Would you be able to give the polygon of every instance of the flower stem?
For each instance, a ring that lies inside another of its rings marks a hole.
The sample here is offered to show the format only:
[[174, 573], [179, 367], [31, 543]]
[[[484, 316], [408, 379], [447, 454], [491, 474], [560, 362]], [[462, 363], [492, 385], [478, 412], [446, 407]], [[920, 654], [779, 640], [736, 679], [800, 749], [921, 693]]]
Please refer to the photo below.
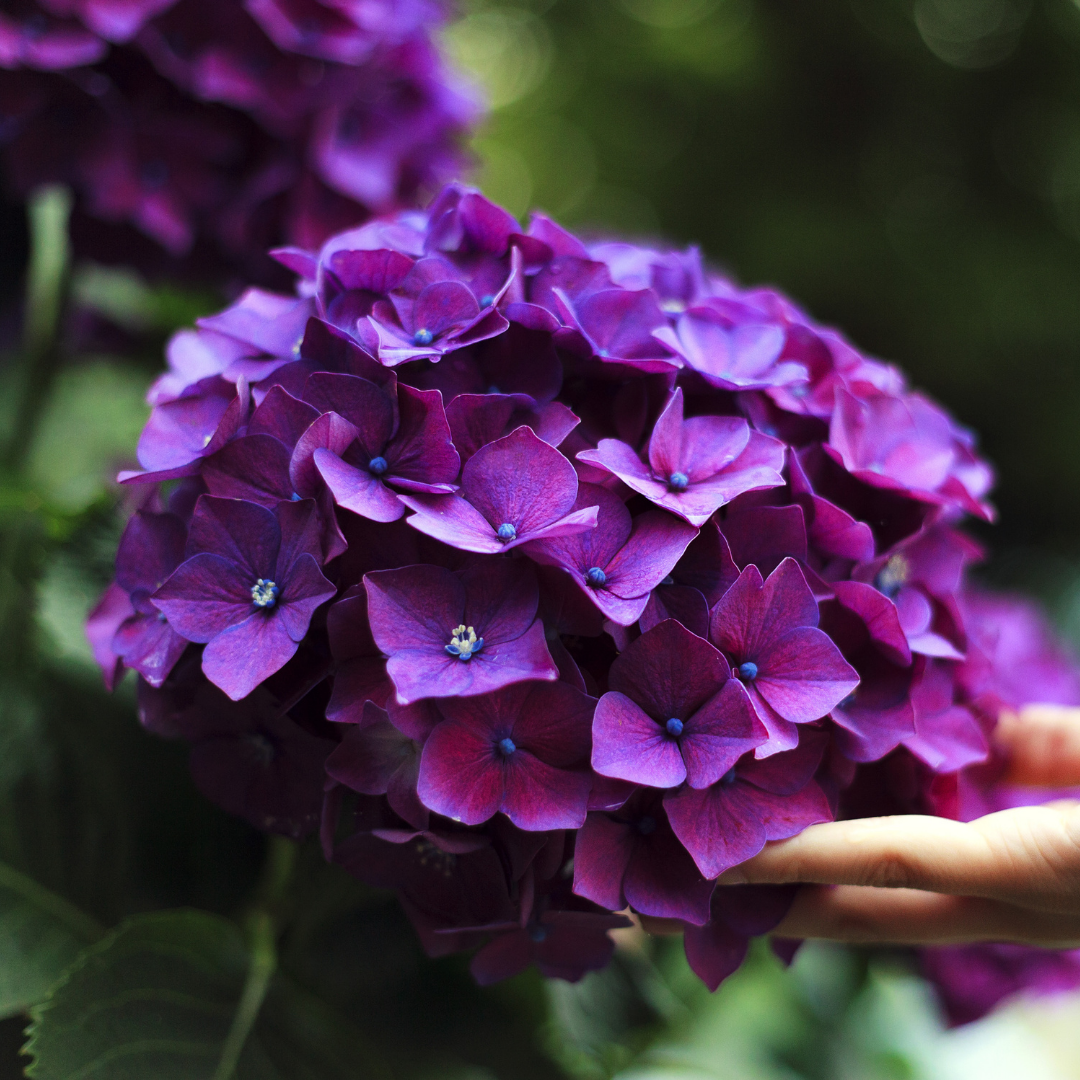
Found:
[[13, 471], [19, 470], [25, 462], [33, 441], [33, 436], [60, 362], [59, 329], [67, 292], [71, 259], [68, 226], [73, 198], [66, 187], [55, 185], [39, 189], [31, 197], [28, 208], [31, 248], [27, 280], [20, 379], [14, 419], [8, 443], [4, 449], [3, 464]]

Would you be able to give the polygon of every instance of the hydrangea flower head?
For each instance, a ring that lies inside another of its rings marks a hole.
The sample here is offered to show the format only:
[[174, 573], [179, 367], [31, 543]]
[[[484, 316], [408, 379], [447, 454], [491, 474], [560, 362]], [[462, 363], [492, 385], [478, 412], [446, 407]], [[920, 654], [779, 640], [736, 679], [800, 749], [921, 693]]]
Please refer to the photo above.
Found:
[[[1000, 707], [1022, 703], [1043, 683], [1061, 700], [1080, 701], [1080, 675], [1030, 611], [972, 590], [965, 574], [980, 552], [959, 530], [964, 513], [985, 516], [988, 473], [966, 433], [887, 365], [866, 357], [773, 290], [747, 290], [710, 270], [697, 251], [667, 252], [612, 242], [590, 246], [539, 214], [523, 226], [475, 190], [452, 184], [425, 210], [394, 214], [275, 256], [299, 278], [294, 297], [253, 290], [172, 340], [127, 488], [143, 499], [122, 540], [115, 580], [90, 618], [87, 632], [110, 686], [130, 667], [140, 675], [140, 716], [153, 731], [192, 742], [195, 777], [207, 795], [260, 828], [301, 836], [319, 827], [325, 853], [365, 883], [394, 890], [430, 956], [475, 949], [471, 970], [485, 984], [534, 964], [547, 975], [573, 980], [607, 962], [623, 909], [682, 921], [689, 964], [713, 988], [743, 961], [749, 937], [771, 930], [787, 910], [793, 891], [719, 886], [721, 873], [816, 821], [902, 810], [968, 815], [1022, 796], [994, 786], [988, 736]], [[337, 65], [378, 54], [387, 18], [428, 19], [426, 0], [362, 4], [266, 1], [245, 14], [273, 46]], [[141, 12], [140, 43], [166, 18], [187, 13], [114, 1], [116, 11]], [[286, 81], [272, 104], [282, 117], [291, 109]]]

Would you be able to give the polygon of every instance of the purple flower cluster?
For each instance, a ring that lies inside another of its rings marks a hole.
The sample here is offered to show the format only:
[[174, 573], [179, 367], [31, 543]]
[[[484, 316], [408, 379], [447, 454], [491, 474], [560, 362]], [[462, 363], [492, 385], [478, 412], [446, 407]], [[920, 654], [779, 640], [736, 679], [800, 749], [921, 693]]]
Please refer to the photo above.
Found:
[[968, 435], [885, 364], [867, 358], [771, 290], [745, 290], [706, 268], [697, 254], [610, 244], [589, 247], [539, 214], [526, 228], [474, 191], [452, 185], [426, 210], [373, 220], [312, 250], [277, 253], [299, 278], [295, 297], [253, 291], [172, 341], [134, 469], [121, 479], [145, 494], [120, 546], [117, 578], [90, 619], [89, 633], [110, 685], [129, 667], [138, 673], [141, 719], [152, 730], [192, 742], [195, 780], [209, 796], [259, 827], [299, 836], [319, 828], [327, 855], [367, 883], [394, 889], [432, 956], [474, 948], [473, 973], [487, 983], [534, 963], [546, 974], [572, 979], [607, 962], [624, 909], [683, 921], [689, 963], [713, 987], [742, 962], [749, 937], [774, 927], [790, 904], [790, 889], [717, 887], [716, 877], [774, 841], [843, 812], [865, 771], [900, 755], [932, 778], [948, 777], [988, 756], [982, 688], [972, 681], [964, 569], [979, 553], [955, 528], [964, 513], [989, 518], [990, 473]]
[[[0, 136], [8, 184], [21, 194], [44, 182], [66, 182], [79, 194], [81, 208], [95, 219], [132, 226], [178, 257], [207, 242], [234, 259], [261, 257], [274, 242], [316, 246], [332, 233], [368, 215], [410, 204], [461, 169], [460, 135], [479, 117], [473, 94], [447, 68], [431, 37], [449, 13], [443, 0], [15, 0], [0, 13]], [[105, 248], [99, 238], [97, 248], [115, 256], [116, 236]]]

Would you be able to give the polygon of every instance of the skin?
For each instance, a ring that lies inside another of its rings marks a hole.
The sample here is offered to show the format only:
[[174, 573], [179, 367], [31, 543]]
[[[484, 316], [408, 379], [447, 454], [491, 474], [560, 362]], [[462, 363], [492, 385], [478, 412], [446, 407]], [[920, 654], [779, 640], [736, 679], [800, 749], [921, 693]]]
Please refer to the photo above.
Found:
[[[1062, 801], [994, 813], [967, 823], [916, 814], [813, 825], [791, 839], [770, 844], [758, 855], [721, 876], [721, 883], [804, 883], [789, 914], [773, 933], [781, 937], [917, 945], [997, 941], [1055, 948], [1080, 948], [1080, 802]], [[1006, 782], [1049, 788], [1080, 785], [1080, 709], [1034, 704], [1001, 717], [994, 740], [1007, 761]], [[672, 932], [663, 920], [642, 920], [651, 932]]]

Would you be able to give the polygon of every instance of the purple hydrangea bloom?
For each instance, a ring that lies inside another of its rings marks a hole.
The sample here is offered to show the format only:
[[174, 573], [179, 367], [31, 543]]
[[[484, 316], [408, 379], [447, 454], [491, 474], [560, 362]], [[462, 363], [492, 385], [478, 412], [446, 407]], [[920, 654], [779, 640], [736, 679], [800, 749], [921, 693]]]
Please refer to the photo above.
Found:
[[592, 768], [603, 775], [658, 788], [674, 788], [685, 782], [695, 789], [710, 786], [726, 774], [740, 757], [768, 740], [767, 732], [755, 713], [741, 683], [731, 677], [729, 665], [722, 654], [674, 620], [667, 620], [636, 639], [616, 660], [609, 671], [609, 692], [599, 699], [593, 722]]
[[686, 787], [666, 796], [663, 802], [675, 834], [690, 853], [704, 877], [711, 879], [758, 853], [768, 841], [791, 837], [810, 824], [830, 820], [834, 816], [823, 791], [812, 777], [821, 759], [822, 743], [804, 734], [797, 748], [759, 762], [748, 754], [715, 784], [702, 790]]
[[595, 701], [564, 683], [522, 683], [480, 697], [447, 699], [438, 705], [445, 719], [434, 729], [424, 746], [417, 791], [423, 803], [434, 811], [468, 824], [480, 824], [500, 811], [523, 830], [579, 828], [583, 823], [592, 782], [585, 765], [589, 750], [589, 732]]
[[819, 613], [817, 604], [795, 560], [785, 559], [765, 582], [756, 567], [750, 564], [711, 611], [710, 640], [729, 657], [733, 668], [744, 683], [752, 703], [769, 734], [769, 741], [758, 750], [759, 757], [794, 747], [798, 741], [797, 725], [820, 719], [857, 687], [860, 678], [827, 635], [818, 628]]
[[574, 866], [574, 892], [612, 911], [629, 906], [645, 915], [681, 919], [695, 926], [707, 923], [714, 882], [706, 879], [673, 832], [659, 794], [642, 790], [612, 810], [590, 812], [576, 839]]
[[272, 511], [253, 503], [203, 495], [196, 506], [187, 545], [188, 557], [151, 597], [175, 631], [189, 641], [206, 643], [201, 664], [206, 676], [235, 701], [248, 696], [256, 686], [287, 663], [296, 652], [316, 608], [335, 595], [336, 589], [319, 570], [319, 526], [313, 501], [282, 503]]
[[663, 511], [646, 511], [634, 520], [618, 495], [595, 485], [581, 483], [572, 513], [591, 507], [597, 508], [597, 525], [595, 529], [570, 535], [534, 541], [524, 550], [538, 562], [564, 567], [573, 581], [607, 618], [621, 625], [631, 625], [640, 617], [654, 588], [666, 577], [696, 535], [696, 529]]
[[535, 576], [528, 564], [517, 560], [478, 560], [458, 574], [439, 566], [416, 565], [365, 575], [371, 632], [377, 646], [388, 656], [387, 673], [395, 687], [398, 703], [405, 704], [424, 698], [480, 695], [526, 680], [554, 680], [559, 675], [546, 647], [543, 625], [536, 617], [539, 598]]
[[401, 501], [416, 513], [407, 522], [422, 532], [452, 546], [469, 551], [495, 553], [507, 551], [529, 541], [578, 533], [597, 527], [597, 506], [574, 510], [579, 484], [573, 467], [557, 449], [537, 437], [528, 427], [520, 427], [509, 435], [486, 446], [468, 461], [461, 476], [462, 495], [428, 496], [401, 496]]
[[616, 439], [602, 439], [596, 450], [584, 451], [577, 458], [612, 473], [629, 487], [696, 526], [702, 525], [717, 509], [743, 492], [779, 486], [785, 482], [780, 474], [784, 461], [784, 448], [781, 442], [750, 430], [745, 420], [733, 417], [711, 416], [683, 420], [683, 393], [677, 387], [657, 422], [648, 445], [647, 463], [643, 462], [629, 445]]

